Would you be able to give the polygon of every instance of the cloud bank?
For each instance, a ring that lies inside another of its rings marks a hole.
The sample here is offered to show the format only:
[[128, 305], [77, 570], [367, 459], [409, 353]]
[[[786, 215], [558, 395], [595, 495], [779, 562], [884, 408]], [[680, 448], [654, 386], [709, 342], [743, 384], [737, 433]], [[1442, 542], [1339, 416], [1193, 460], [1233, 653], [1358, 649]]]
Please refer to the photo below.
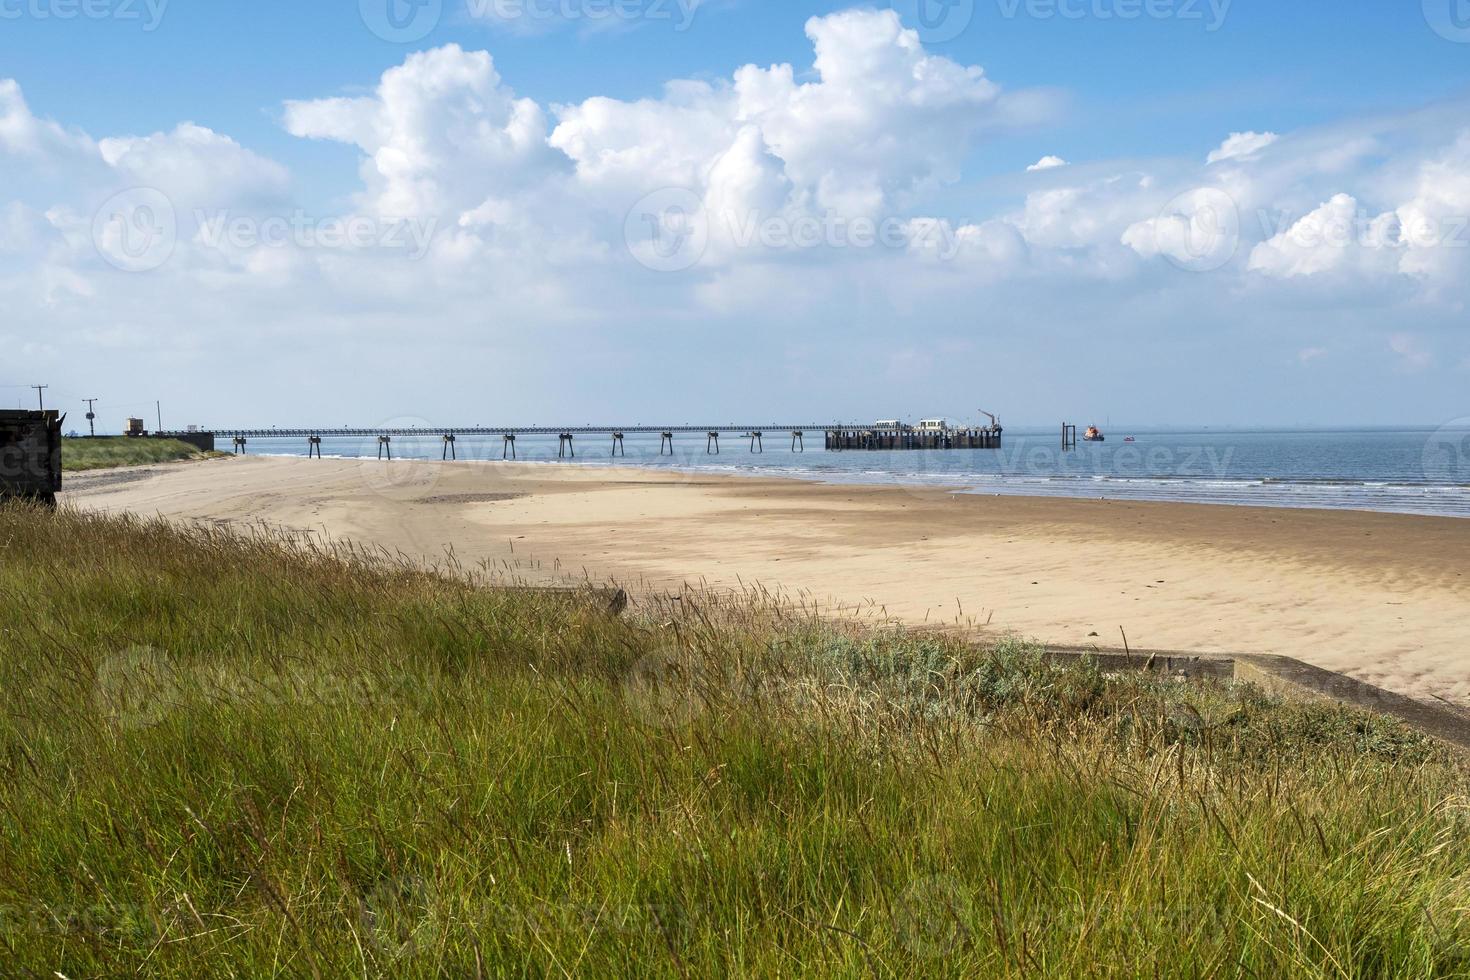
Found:
[[[343, 176], [345, 208], [301, 202], [288, 167], [187, 119], [165, 133], [97, 137], [32, 112], [18, 80], [0, 79], [0, 161], [11, 181], [0, 195], [0, 297], [19, 322], [44, 324], [53, 348], [121, 346], [134, 331], [160, 328], [176, 350], [196, 349], [229, 332], [248, 344], [336, 345], [345, 335], [389, 345], [411, 338], [485, 345], [527, 335], [574, 336], [594, 325], [646, 339], [649, 325], [695, 332], [712, 323], [761, 320], [821, 342], [918, 322], [959, 344], [983, 343], [995, 328], [971, 311], [1004, 307], [1016, 324], [1087, 312], [1058, 308], [1058, 296], [1106, 293], [1113, 308], [1171, 324], [1246, 303], [1257, 317], [1337, 316], [1417, 372], [1438, 365], [1436, 333], [1454, 342], [1470, 279], [1470, 120], [1458, 102], [1391, 119], [1361, 119], [1300, 133], [1231, 132], [1215, 149], [1141, 165], [1042, 157], [1028, 169], [1026, 193], [985, 215], [957, 211], [973, 161], [990, 146], [1032, 139], [1026, 127], [1047, 119], [1047, 100], [1009, 89], [981, 69], [932, 52], [889, 10], [851, 9], [808, 21], [811, 65], [743, 65], [719, 80], [672, 79], [651, 97], [543, 105], [516, 92], [489, 54], [452, 45], [411, 54], [363, 95], [305, 97], [278, 108], [288, 134], [354, 148], [358, 171]], [[1377, 332], [1357, 314], [1366, 307], [1396, 312], [1398, 322]], [[1300, 363], [1324, 360], [1335, 342], [1302, 343]]]

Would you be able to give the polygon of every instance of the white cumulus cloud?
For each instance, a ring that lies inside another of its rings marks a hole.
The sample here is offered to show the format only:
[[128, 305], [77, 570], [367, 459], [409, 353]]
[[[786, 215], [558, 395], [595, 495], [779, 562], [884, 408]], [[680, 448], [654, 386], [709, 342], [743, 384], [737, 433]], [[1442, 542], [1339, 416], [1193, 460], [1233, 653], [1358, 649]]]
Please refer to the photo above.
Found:
[[503, 83], [488, 52], [467, 52], [453, 45], [411, 55], [402, 65], [384, 72], [374, 96], [287, 102], [284, 125], [293, 135], [356, 144], [367, 156], [360, 170], [366, 188], [364, 207], [375, 214], [397, 216], [439, 214], [476, 207], [490, 194], [526, 185], [558, 165], [557, 156], [546, 145], [547, 123], [544, 111], [534, 100], [519, 98]]
[[1207, 165], [1232, 160], [1250, 160], [1255, 158], [1266, 148], [1277, 142], [1279, 136], [1274, 133], [1241, 132], [1232, 134], [1215, 150], [1210, 153], [1207, 159]]
[[1029, 172], [1036, 172], [1054, 169], [1069, 166], [1068, 161], [1056, 155], [1048, 155], [1043, 157], [1035, 163], [1025, 168]]

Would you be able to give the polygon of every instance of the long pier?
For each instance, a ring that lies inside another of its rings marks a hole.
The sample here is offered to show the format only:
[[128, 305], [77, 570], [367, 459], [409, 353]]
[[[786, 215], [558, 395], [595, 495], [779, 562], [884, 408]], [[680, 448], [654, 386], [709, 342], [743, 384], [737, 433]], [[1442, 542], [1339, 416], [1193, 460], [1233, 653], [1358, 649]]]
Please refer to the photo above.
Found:
[[[221, 438], [306, 438], [314, 436], [326, 438], [340, 438], [388, 436], [499, 436], [506, 435], [529, 436], [591, 435], [634, 434], [684, 434], [774, 432], [801, 432], [806, 433], [853, 427], [827, 423], [802, 425], [749, 425], [615, 426], [593, 425], [562, 427], [511, 427], [488, 426], [383, 428], [253, 428], [209, 430]], [[159, 433], [175, 438], [180, 433]]]
[[674, 455], [674, 436], [694, 434], [706, 437], [706, 453], [719, 455], [721, 435], [749, 440], [751, 453], [764, 453], [763, 438], [768, 434], [790, 435], [792, 453], [805, 452], [805, 435], [823, 432], [825, 451], [872, 451], [1001, 449], [1003, 431], [1000, 426], [934, 429], [838, 423], [801, 424], [634, 426], [583, 425], [562, 427], [524, 426], [403, 427], [369, 428], [268, 427], [219, 429], [203, 432], [161, 433], [157, 435], [181, 439], [211, 450], [217, 438], [230, 439], [235, 453], [245, 453], [251, 439], [305, 439], [309, 455], [320, 455], [322, 440], [332, 438], [377, 439], [379, 457], [392, 458], [393, 438], [440, 438], [444, 445], [443, 459], [457, 458], [456, 442], [461, 437], [500, 437], [503, 441], [503, 458], [515, 459], [517, 437], [537, 436], [558, 437], [559, 458], [575, 458], [577, 436], [601, 435], [611, 438], [613, 455], [626, 454], [623, 445], [626, 434], [660, 435], [659, 455]]

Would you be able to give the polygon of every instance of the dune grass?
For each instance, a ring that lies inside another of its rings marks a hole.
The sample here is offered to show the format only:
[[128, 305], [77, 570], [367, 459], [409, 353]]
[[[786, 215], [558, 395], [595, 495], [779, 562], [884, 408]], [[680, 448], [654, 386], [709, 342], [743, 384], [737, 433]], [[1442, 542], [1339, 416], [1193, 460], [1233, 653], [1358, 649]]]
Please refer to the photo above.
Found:
[[98, 437], [94, 438], [69, 438], [62, 440], [62, 470], [70, 472], [169, 462], [208, 456], [195, 447], [178, 440], [157, 438]]
[[0, 975], [41, 977], [370, 976], [1227, 976], [1422, 977], [1470, 970], [1470, 848], [1466, 770], [1446, 749], [1385, 719], [1333, 706], [1281, 703], [1246, 687], [1195, 685], [1048, 665], [1020, 643], [978, 651], [938, 637], [862, 631], [755, 599], [683, 595], [609, 617], [599, 601], [492, 590], [385, 558], [316, 543], [12, 506], [0, 509]]

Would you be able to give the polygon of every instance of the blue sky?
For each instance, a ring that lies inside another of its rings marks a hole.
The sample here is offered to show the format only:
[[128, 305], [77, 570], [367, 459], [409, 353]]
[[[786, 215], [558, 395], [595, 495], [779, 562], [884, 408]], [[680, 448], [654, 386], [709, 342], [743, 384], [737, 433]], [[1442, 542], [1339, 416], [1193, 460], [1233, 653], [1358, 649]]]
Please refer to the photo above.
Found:
[[[223, 3], [168, 0], [153, 32], [145, 0], [135, 0], [139, 20], [32, 18], [0, 22], [4, 74], [21, 80], [34, 109], [94, 132], [152, 132], [192, 120], [301, 166], [301, 177], [331, 191], [335, 164], [284, 133], [277, 123], [281, 102], [365, 87], [414, 48], [450, 43], [491, 50], [501, 73], [520, 93], [545, 103], [575, 102], [596, 94], [626, 99], [654, 96], [671, 77], [722, 77], [744, 63], [811, 62], [803, 25], [809, 17], [853, 6], [838, 2], [715, 0], [696, 12], [691, 26], [680, 33], [673, 5], [670, 20], [639, 21], [622, 30], [588, 30], [576, 19], [529, 35], [476, 22], [450, 4], [436, 29], [415, 45], [387, 43], [366, 30], [353, 2], [304, 3], [281, 0]], [[1225, 11], [1220, 23], [1208, 0], [1179, 0], [1177, 17], [1125, 21], [1051, 16], [1006, 15], [1012, 0], [977, 0], [968, 27], [956, 38], [928, 46], [1013, 87], [1050, 87], [1067, 96], [1067, 112], [1053, 125], [1000, 152], [977, 153], [974, 175], [1009, 170], [1048, 151], [1083, 159], [1194, 153], [1219, 142], [1220, 133], [1244, 129], [1290, 130], [1351, 115], [1407, 109], [1470, 89], [1470, 47], [1446, 42], [1432, 31], [1413, 0], [1400, 3], [1342, 0], [1215, 0]], [[1072, 10], [1115, 9], [1110, 0], [1087, 0]]]
[[[0, 286], [22, 361], [0, 364], [0, 385], [50, 380], [65, 392], [117, 389], [165, 398], [202, 422], [378, 421], [417, 413], [434, 421], [682, 414], [693, 399], [718, 418], [753, 400], [798, 417], [970, 411], [976, 386], [1026, 423], [1070, 413], [1163, 423], [1429, 422], [1470, 414], [1470, 359], [1457, 220], [1469, 210], [1470, 50], [1455, 25], [1470, 22], [1463, 0], [1355, 3], [1314, 0], [973, 0], [930, 31], [899, 1], [900, 28], [919, 30], [917, 55], [879, 8], [830, 3], [707, 0], [681, 31], [679, 0], [627, 0], [653, 14], [615, 22], [586, 16], [598, 0], [546, 0], [573, 16], [476, 20], [465, 0], [446, 0], [431, 30], [407, 44], [375, 37], [359, 3], [90, 0], [99, 16], [63, 16], [77, 0], [0, 0], [0, 79], [14, 82], [10, 145], [0, 136], [0, 208], [10, 207]], [[672, 186], [764, 221], [935, 221], [958, 261], [926, 267], [911, 226], [902, 252], [726, 242], [718, 230], [692, 267], [653, 271], [624, 252], [624, 218], [650, 194]], [[283, 248], [205, 240], [213, 218], [261, 221], [302, 212], [316, 223], [351, 216], [433, 223], [433, 246], [411, 263], [365, 263], [313, 240]], [[93, 219], [103, 199], [144, 190], [159, 194], [180, 225], [165, 266], [119, 272]], [[1229, 256], [1183, 255], [1173, 237], [1214, 221], [1213, 195], [1226, 195], [1242, 226]], [[822, 42], [864, 71], [853, 85], [826, 84], [813, 63]], [[1392, 224], [1390, 248], [1364, 230], [1325, 253], [1310, 233], [1338, 222], [1360, 229]], [[748, 64], [768, 106], [731, 101], [732, 76]], [[1417, 248], [1402, 229], [1427, 220], [1450, 246]], [[655, 361], [668, 369], [656, 390], [636, 379]], [[195, 380], [233, 361], [248, 375]], [[881, 72], [912, 88], [892, 103]], [[669, 94], [674, 80], [704, 82], [700, 93]], [[1027, 170], [1053, 155], [1067, 166]]]

